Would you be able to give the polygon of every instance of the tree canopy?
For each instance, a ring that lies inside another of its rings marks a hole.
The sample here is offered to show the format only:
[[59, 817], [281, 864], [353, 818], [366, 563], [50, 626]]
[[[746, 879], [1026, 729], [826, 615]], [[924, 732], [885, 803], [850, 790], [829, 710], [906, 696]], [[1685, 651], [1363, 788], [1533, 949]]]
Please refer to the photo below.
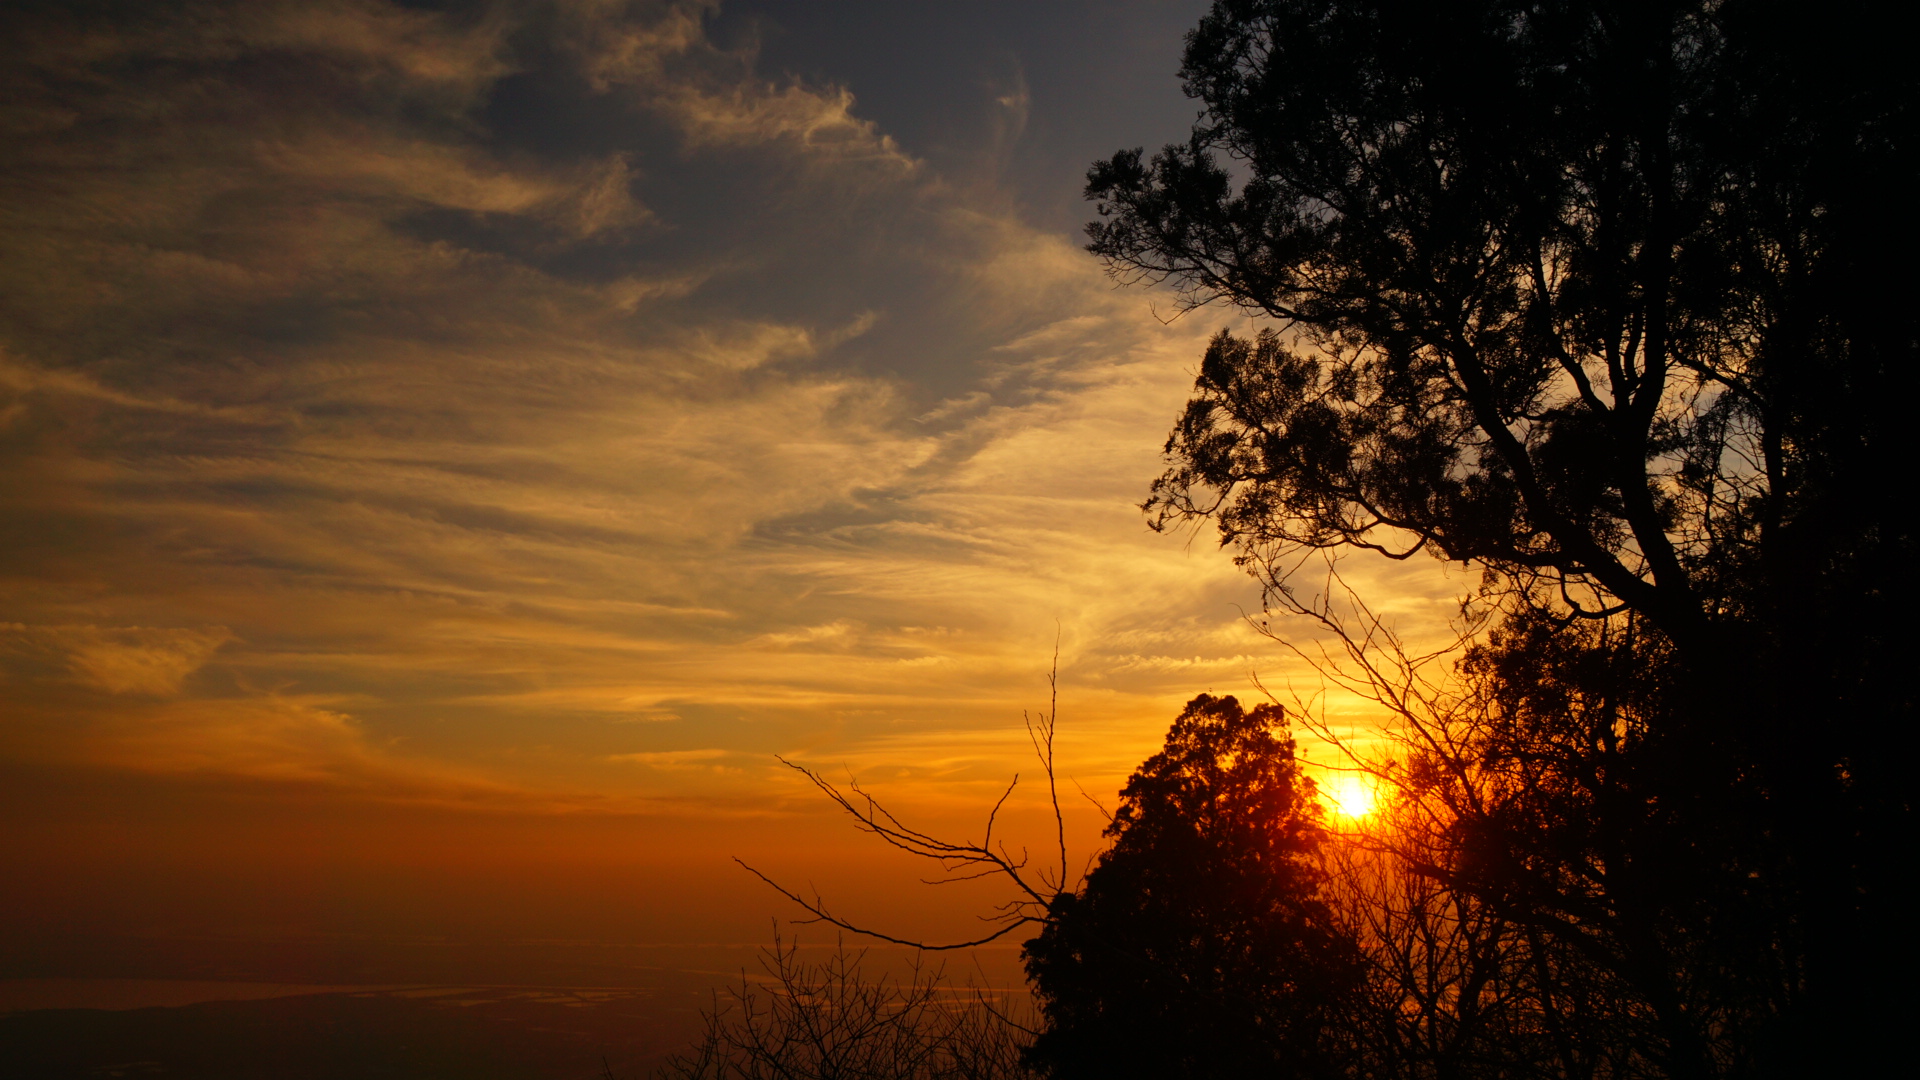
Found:
[[[1121, 152], [1090, 170], [1091, 248], [1120, 279], [1170, 283], [1190, 309], [1219, 301], [1265, 321], [1255, 333], [1214, 336], [1145, 507], [1155, 527], [1208, 521], [1263, 584], [1269, 609], [1310, 620], [1335, 645], [1320, 674], [1386, 710], [1392, 755], [1352, 759], [1388, 791], [1378, 822], [1348, 836], [1329, 833], [1275, 706], [1196, 696], [1124, 789], [1105, 852], [1079, 886], [1042, 879], [988, 840], [945, 844], [815, 780], [869, 831], [955, 871], [1001, 873], [1018, 889], [993, 936], [1038, 923], [1025, 955], [1044, 1021], [1026, 1059], [1049, 1075], [1658, 1078], [1877, 1075], [1901, 1064], [1915, 997], [1913, 687], [1914, 518], [1909, 501], [1919, 344], [1914, 66], [1885, 6], [1845, 0], [1814, 10], [1781, 0], [1219, 0], [1188, 38], [1182, 77], [1203, 111], [1184, 144]], [[1437, 679], [1356, 596], [1336, 600], [1288, 576], [1300, 553], [1350, 549], [1409, 559], [1421, 552], [1482, 568], [1452, 669]], [[1052, 713], [1034, 743], [1052, 781]], [[795, 895], [818, 919], [855, 928]]]
[[1151, 506], [1162, 518], [1214, 513], [1228, 538], [1256, 557], [1278, 543], [1416, 548], [1569, 587], [1568, 605], [1630, 604], [1678, 640], [1695, 641], [1705, 620], [1760, 602], [1746, 576], [1775, 569], [1759, 551], [1784, 530], [1833, 531], [1824, 513], [1869, 520], [1887, 500], [1846, 498], [1843, 464], [1912, 449], [1883, 392], [1909, 386], [1915, 324], [1896, 257], [1913, 238], [1910, 65], [1874, 55], [1866, 7], [1810, 21], [1798, 6], [1760, 3], [1377, 3], [1222, 0], [1190, 36], [1183, 76], [1206, 109], [1190, 140], [1152, 157], [1124, 151], [1091, 171], [1087, 193], [1101, 204], [1090, 247], [1121, 274], [1176, 281], [1192, 304], [1222, 299], [1275, 318], [1292, 333], [1217, 339]]
[[1164, 748], [1132, 774], [1107, 833], [1112, 842], [1079, 889], [1055, 896], [1043, 933], [1026, 944], [1027, 968], [1048, 1022], [1029, 1055], [1053, 1077], [1211, 1077], [1241, 1075], [1337, 1075], [1337, 1019], [1358, 982], [1358, 953], [1336, 925], [1321, 893], [1324, 877], [1317, 857], [1323, 838], [1312, 782], [1301, 775], [1281, 709], [1269, 704], [1244, 711], [1235, 697], [1195, 697], [1171, 726]]
[[[1500, 815], [1462, 803], [1450, 887], [1586, 954], [1666, 1025], [1649, 1067], [1671, 1076], [1763, 1068], [1725, 1047], [1766, 1040], [1780, 1071], [1872, 1062], [1905, 1015], [1915, 939], [1904, 898], [1912, 867], [1914, 698], [1900, 665], [1911, 650], [1915, 538], [1904, 482], [1915, 463], [1916, 281], [1914, 75], [1885, 6], [1845, 2], [1818, 9], [1768, 0], [1392, 0], [1220, 0], [1189, 36], [1182, 77], [1203, 110], [1189, 139], [1152, 155], [1126, 150], [1092, 168], [1086, 193], [1100, 206], [1089, 246], [1122, 279], [1171, 282], [1190, 307], [1221, 301], [1272, 321], [1253, 336], [1216, 335], [1146, 506], [1158, 526], [1205, 519], [1283, 602], [1290, 552], [1363, 548], [1403, 559], [1423, 550], [1486, 570], [1483, 595], [1505, 624], [1459, 671], [1482, 704], [1461, 766], [1504, 760], [1525, 771], [1530, 810]], [[1602, 702], [1619, 732], [1575, 716], [1578, 701]]]

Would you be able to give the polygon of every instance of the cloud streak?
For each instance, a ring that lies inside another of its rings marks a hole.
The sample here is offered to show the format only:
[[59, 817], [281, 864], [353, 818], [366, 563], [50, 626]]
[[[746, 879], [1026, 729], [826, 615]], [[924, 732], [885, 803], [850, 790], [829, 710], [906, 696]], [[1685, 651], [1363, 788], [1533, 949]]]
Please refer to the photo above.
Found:
[[[529, 4], [455, 16], [345, 0], [336, 3], [132, 5], [97, 23], [49, 13], [21, 27], [24, 60], [8, 76], [10, 164], [0, 165], [0, 437], [9, 719], [0, 723], [0, 750], [18, 760], [169, 776], [221, 775], [331, 790], [339, 799], [508, 799], [575, 813], [684, 797], [749, 804], [780, 783], [773, 752], [881, 766], [891, 755], [962, 794], [1022, 756], [1018, 709], [1036, 702], [1057, 631], [1068, 707], [1085, 722], [1075, 767], [1110, 784], [1154, 742], [1178, 701], [1200, 690], [1245, 691], [1249, 669], [1288, 670], [1239, 618], [1258, 595], [1206, 542], [1148, 535], [1135, 509], [1210, 323], [1159, 324], [1138, 294], [1117, 293], [1070, 240], [1025, 224], [1004, 194], [947, 180], [867, 119], [849, 89], [759, 73], [753, 49], [710, 42], [711, 5]], [[1381, 572], [1415, 623], [1445, 621], [1447, 583], [1400, 569]], [[1006, 143], [1020, 139], [1031, 102], [1024, 74], [998, 92]]]

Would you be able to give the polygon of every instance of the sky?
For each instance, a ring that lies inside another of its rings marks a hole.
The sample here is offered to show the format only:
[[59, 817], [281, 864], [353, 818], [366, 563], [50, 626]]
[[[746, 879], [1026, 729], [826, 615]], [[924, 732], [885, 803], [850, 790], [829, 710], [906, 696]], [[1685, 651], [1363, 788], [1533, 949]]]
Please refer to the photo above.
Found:
[[[1314, 687], [1314, 673], [1248, 624], [1261, 595], [1207, 531], [1153, 534], [1139, 509], [1208, 337], [1247, 318], [1113, 282], [1081, 247], [1085, 168], [1114, 150], [1180, 139], [1196, 113], [1176, 80], [1181, 36], [1205, 7], [1189, 0], [1054, 3], [250, 1], [10, 4], [0, 91], [0, 862], [0, 974], [126, 974], [131, 941], [196, 941], [142, 968], [300, 978], [352, 943], [468, 939], [644, 944], [759, 941], [794, 910], [732, 863], [735, 856], [897, 933], [971, 937], [995, 886], [937, 890], [842, 823], [782, 757], [858, 781], [928, 828], [969, 836], [1016, 772], [1003, 834], [1044, 843], [1047, 820], [1021, 716], [1046, 708], [1057, 648], [1061, 763], [1075, 874], [1096, 848], [1100, 811], [1191, 695]], [[1442, 634], [1463, 586], [1436, 562], [1354, 562], [1344, 572], [1411, 636]], [[1370, 713], [1335, 695], [1328, 716], [1363, 730]]]

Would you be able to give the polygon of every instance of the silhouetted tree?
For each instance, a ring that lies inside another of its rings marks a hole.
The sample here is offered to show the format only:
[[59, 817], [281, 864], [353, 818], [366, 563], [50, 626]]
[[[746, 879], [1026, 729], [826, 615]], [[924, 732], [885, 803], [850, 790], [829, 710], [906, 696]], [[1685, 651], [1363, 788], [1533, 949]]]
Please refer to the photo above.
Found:
[[1336, 1023], [1359, 981], [1359, 961], [1352, 943], [1341, 935], [1321, 895], [1324, 880], [1318, 858], [1324, 838], [1310, 780], [1301, 777], [1279, 707], [1265, 704], [1245, 712], [1234, 698], [1200, 695], [1175, 720], [1163, 749], [1132, 774], [1107, 833], [1112, 843], [1079, 889], [1055, 896], [1041, 934], [1026, 944], [1027, 969], [1046, 1021], [1029, 1057], [1054, 1077], [1330, 1076], [1341, 1074], [1345, 1037]]
[[[1368, 1076], [1623, 1077], [1754, 1075], [1780, 1056], [1777, 1003], [1788, 999], [1792, 976], [1784, 926], [1724, 871], [1728, 838], [1701, 828], [1717, 819], [1684, 804], [1701, 793], [1676, 775], [1661, 736], [1671, 691], [1657, 677], [1664, 640], [1637, 635], [1632, 617], [1594, 622], [1507, 619], [1482, 636], [1444, 672], [1432, 671], [1448, 654], [1410, 655], [1390, 629], [1349, 593], [1344, 604], [1282, 600], [1329, 631], [1342, 649], [1309, 657], [1335, 686], [1383, 706], [1393, 753], [1352, 758], [1389, 792], [1382, 811], [1329, 847], [1331, 901], [1368, 963], [1368, 1005], [1353, 1012]], [[1301, 708], [1307, 726], [1338, 743], [1339, 735]]]
[[[1507, 622], [1461, 672], [1488, 697], [1483, 747], [1537, 768], [1526, 804], [1448, 825], [1480, 862], [1446, 880], [1522, 927], [1612, 957], [1595, 962], [1665, 1020], [1647, 1068], [1671, 1074], [1871, 1068], [1909, 1012], [1914, 939], [1904, 886], [1912, 870], [1914, 696], [1899, 664], [1913, 648], [1914, 515], [1883, 477], [1912, 469], [1920, 328], [1915, 308], [1915, 75], [1885, 6], [1731, 0], [1532, 2], [1525, 0], [1220, 0], [1189, 38], [1182, 77], [1205, 109], [1189, 140], [1151, 157], [1126, 151], [1093, 168], [1087, 193], [1101, 204], [1090, 247], [1120, 276], [1174, 282], [1189, 305], [1222, 300], [1278, 322], [1252, 337], [1216, 336], [1148, 506], [1158, 525], [1206, 517], [1278, 596], [1291, 551], [1358, 547], [1404, 559], [1421, 550], [1481, 566]], [[1568, 741], [1587, 700], [1642, 704], [1632, 739]], [[1765, 1061], [1713, 1049], [1765, 1023], [1772, 1050]]]

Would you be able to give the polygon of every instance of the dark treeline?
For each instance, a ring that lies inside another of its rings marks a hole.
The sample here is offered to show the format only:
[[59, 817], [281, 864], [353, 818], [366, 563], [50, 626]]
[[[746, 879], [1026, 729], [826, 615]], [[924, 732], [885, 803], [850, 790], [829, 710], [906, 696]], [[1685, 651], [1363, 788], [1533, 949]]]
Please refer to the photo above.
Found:
[[[1145, 509], [1157, 528], [1206, 521], [1265, 588], [1270, 612], [1305, 620], [1335, 644], [1324, 673], [1389, 711], [1394, 753], [1352, 760], [1384, 785], [1386, 808], [1362, 830], [1331, 831], [1274, 707], [1197, 697], [1123, 793], [1107, 851], [1079, 885], [1023, 883], [1007, 925], [1040, 925], [1025, 954], [1043, 1016], [1026, 1063], [1052, 1077], [1749, 1077], [1881, 1074], [1904, 1060], [1914, 1001], [1914, 683], [1899, 669], [1913, 652], [1916, 315], [1914, 82], [1889, 6], [1873, 3], [1220, 0], [1188, 38], [1182, 76], [1202, 110], [1189, 140], [1157, 152], [1122, 151], [1090, 172], [1091, 248], [1121, 280], [1171, 283], [1187, 305], [1233, 304], [1266, 328], [1214, 338]], [[1346, 550], [1436, 556], [1483, 572], [1463, 611], [1463, 648], [1437, 672], [1330, 576], [1302, 572]]]

